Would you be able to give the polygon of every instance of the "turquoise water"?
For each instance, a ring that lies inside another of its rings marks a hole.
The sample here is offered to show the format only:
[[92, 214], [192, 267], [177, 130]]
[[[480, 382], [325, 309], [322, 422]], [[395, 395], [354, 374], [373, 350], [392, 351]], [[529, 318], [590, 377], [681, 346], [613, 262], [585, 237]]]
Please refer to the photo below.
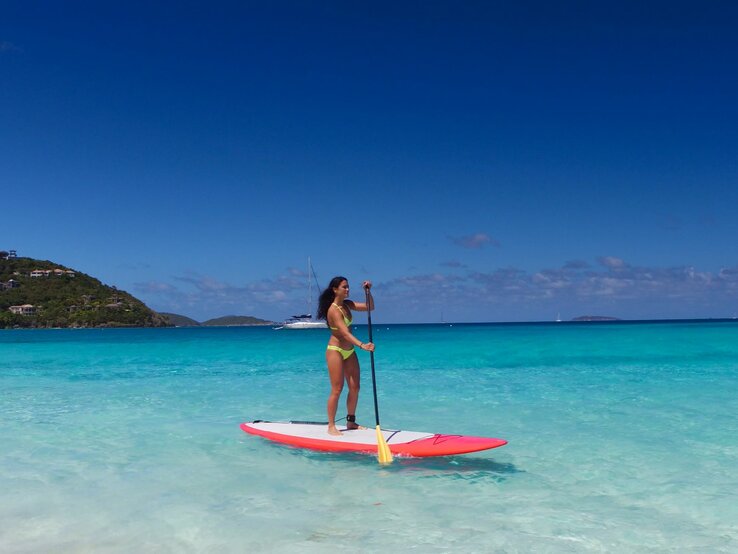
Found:
[[[510, 444], [488, 452], [446, 458], [403, 459], [383, 468], [371, 456], [327, 454], [291, 449], [244, 434], [237, 425], [249, 419], [324, 419], [327, 380], [323, 355], [327, 337], [323, 331], [275, 331], [263, 328], [0, 331], [0, 552], [322, 552], [335, 547], [358, 552], [738, 552], [738, 323], [726, 322], [700, 323], [405, 326], [375, 326], [377, 373], [383, 427], [501, 437]], [[358, 421], [374, 425], [368, 354], [361, 353], [364, 386], [358, 412]], [[366, 327], [355, 330], [364, 339]]]

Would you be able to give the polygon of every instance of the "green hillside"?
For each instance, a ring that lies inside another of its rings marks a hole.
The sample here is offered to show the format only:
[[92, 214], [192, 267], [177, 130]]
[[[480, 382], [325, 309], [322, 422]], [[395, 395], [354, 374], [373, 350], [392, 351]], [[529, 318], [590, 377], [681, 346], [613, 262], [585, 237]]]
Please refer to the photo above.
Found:
[[238, 316], [230, 315], [208, 320], [200, 324], [204, 326], [227, 326], [250, 325], [270, 325], [272, 322], [249, 316]]
[[180, 327], [194, 327], [202, 325], [195, 320], [186, 316], [178, 314], [162, 312], [159, 312], [160, 315], [166, 317], [173, 326]]
[[[0, 328], [67, 327], [154, 327], [169, 326], [168, 321], [127, 292], [103, 284], [93, 277], [53, 262], [21, 257], [0, 260]], [[12, 313], [10, 307], [32, 305], [27, 315]], [[49, 274], [33, 277], [30, 272], [49, 269]]]
[[170, 324], [177, 327], [220, 326], [249, 326], [272, 325], [272, 322], [250, 316], [225, 316], [208, 320], [203, 322], [199, 322], [193, 319], [183, 315], [163, 312], [159, 312], [160, 315], [166, 318]]

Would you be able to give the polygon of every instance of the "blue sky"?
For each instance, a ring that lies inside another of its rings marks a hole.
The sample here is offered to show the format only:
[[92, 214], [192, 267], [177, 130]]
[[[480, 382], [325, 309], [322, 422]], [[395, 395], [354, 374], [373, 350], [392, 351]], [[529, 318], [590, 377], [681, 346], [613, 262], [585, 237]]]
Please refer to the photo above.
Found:
[[201, 319], [234, 313], [279, 320], [305, 309], [307, 256], [323, 285], [335, 274], [345, 274], [356, 288], [365, 277], [374, 281], [380, 322], [481, 321], [554, 320], [592, 314], [630, 318], [731, 317], [738, 313], [738, 34], [738, 10], [733, 3], [501, 3], [490, 2], [322, 3], [177, 3], [4, 2], [0, 22], [0, 183], [4, 192], [0, 229], [0, 248], [64, 264], [135, 294], [153, 308]]

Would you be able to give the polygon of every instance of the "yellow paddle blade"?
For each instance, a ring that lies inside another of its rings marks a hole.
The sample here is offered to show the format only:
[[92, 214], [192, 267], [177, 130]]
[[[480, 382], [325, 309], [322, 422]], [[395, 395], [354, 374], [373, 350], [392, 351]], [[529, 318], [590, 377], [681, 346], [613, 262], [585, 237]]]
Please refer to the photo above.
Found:
[[391, 464], [393, 461], [393, 457], [389, 447], [384, 438], [379, 425], [377, 425], [376, 428], [377, 439], [378, 453], [378, 460], [380, 464]]

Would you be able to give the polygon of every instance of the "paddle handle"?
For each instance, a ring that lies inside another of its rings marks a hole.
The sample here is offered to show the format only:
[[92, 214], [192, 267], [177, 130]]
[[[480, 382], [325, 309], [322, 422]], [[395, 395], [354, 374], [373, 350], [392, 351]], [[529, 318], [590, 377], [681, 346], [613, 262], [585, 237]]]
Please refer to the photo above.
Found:
[[[370, 351], [370, 358], [373, 390], [376, 425], [380, 426], [377, 392], [375, 369], [374, 351]], [[370, 295], [369, 288], [365, 287], [366, 302], [368, 318], [368, 332], [369, 342], [373, 343]]]

